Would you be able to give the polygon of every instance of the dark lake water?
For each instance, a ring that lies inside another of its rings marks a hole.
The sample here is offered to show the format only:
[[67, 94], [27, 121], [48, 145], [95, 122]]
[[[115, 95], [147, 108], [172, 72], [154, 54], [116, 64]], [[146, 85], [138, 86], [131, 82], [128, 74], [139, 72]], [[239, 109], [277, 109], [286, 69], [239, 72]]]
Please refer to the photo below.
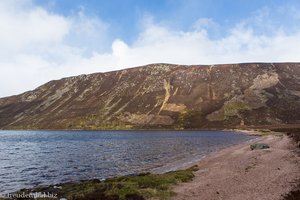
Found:
[[206, 155], [212, 152], [228, 146], [244, 142], [255, 138], [255, 137], [242, 134], [237, 134], [233, 132], [213, 131], [0, 131], [0, 194], [11, 192], [23, 188], [33, 187], [39, 185], [46, 185], [79, 180], [97, 178], [106, 178], [119, 175], [133, 174], [147, 171], [159, 173], [184, 167], [202, 158]]

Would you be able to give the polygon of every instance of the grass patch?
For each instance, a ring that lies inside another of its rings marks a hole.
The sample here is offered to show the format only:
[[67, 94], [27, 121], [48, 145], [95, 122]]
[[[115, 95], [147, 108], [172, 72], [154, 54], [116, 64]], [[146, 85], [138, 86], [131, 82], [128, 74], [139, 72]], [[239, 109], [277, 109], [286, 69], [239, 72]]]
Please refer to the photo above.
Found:
[[[185, 170], [172, 171], [167, 173], [161, 174], [142, 173], [142, 174], [131, 176], [125, 176], [108, 179], [104, 181], [96, 180], [83, 181], [78, 183], [67, 183], [45, 187], [30, 189], [23, 189], [16, 193], [34, 193], [36, 192], [57, 194], [57, 199], [66, 198], [69, 200], [135, 200], [142, 200], [150, 198], [159, 199], [166, 199], [176, 194], [171, 190], [171, 186], [181, 182], [187, 182], [192, 180], [194, 176], [194, 172], [198, 170], [198, 166], [194, 166]], [[48, 198], [42, 198], [45, 200]]]
[[267, 136], [273, 134], [274, 134], [271, 130], [267, 129], [255, 129], [253, 130], [259, 134], [256, 135], [261, 136]]
[[250, 109], [246, 103], [242, 101], [234, 100], [236, 101], [228, 101], [228, 102], [224, 104], [223, 108], [224, 110], [225, 116], [233, 116], [237, 115], [240, 111], [247, 110], [249, 110]]

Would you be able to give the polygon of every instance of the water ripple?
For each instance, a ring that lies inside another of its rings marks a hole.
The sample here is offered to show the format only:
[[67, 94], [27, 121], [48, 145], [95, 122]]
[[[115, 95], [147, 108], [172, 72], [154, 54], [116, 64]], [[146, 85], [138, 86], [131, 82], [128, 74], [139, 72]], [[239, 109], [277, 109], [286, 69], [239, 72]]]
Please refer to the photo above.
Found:
[[176, 169], [190, 163], [200, 159], [208, 153], [224, 147], [246, 141], [254, 137], [241, 134], [237, 134], [232, 132], [202, 131], [89, 131], [0, 131], [0, 194], [11, 192], [26, 187], [33, 187], [39, 185], [46, 185], [69, 181], [78, 181], [83, 179], [106, 178], [119, 175], [134, 174], [147, 171], [160, 172]]

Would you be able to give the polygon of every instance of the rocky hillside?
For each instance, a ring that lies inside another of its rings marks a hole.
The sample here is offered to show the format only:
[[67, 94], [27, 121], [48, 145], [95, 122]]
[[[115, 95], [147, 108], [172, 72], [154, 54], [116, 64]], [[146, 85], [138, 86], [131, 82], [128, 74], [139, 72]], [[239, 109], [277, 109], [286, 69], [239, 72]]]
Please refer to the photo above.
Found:
[[18, 95], [0, 99], [0, 128], [5, 129], [114, 129], [147, 128], [174, 128], [178, 129], [207, 128], [231, 128], [236, 126], [298, 124], [300, 123], [300, 63], [255, 63], [251, 64], [235, 64], [203, 66], [189, 66], [165, 64], [155, 64], [112, 72], [76, 76], [48, 82], [34, 90]]

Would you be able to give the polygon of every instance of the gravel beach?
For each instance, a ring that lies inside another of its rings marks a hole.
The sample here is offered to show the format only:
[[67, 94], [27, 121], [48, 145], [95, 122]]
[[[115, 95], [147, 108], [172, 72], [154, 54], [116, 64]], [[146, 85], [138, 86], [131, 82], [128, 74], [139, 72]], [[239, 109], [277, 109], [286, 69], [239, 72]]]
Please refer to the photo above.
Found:
[[[174, 191], [178, 194], [171, 199], [177, 200], [220, 200], [241, 200], [255, 199], [266, 200], [279, 200], [292, 189], [296, 181], [300, 176], [300, 158], [297, 152], [297, 148], [293, 141], [287, 136], [283, 134], [272, 134], [258, 138], [255, 142], [253, 141], [228, 148], [215, 153], [198, 163], [200, 170], [195, 173], [195, 177], [192, 182], [184, 183], [175, 186]], [[251, 150], [249, 145], [257, 142], [269, 144], [270, 149]]]

